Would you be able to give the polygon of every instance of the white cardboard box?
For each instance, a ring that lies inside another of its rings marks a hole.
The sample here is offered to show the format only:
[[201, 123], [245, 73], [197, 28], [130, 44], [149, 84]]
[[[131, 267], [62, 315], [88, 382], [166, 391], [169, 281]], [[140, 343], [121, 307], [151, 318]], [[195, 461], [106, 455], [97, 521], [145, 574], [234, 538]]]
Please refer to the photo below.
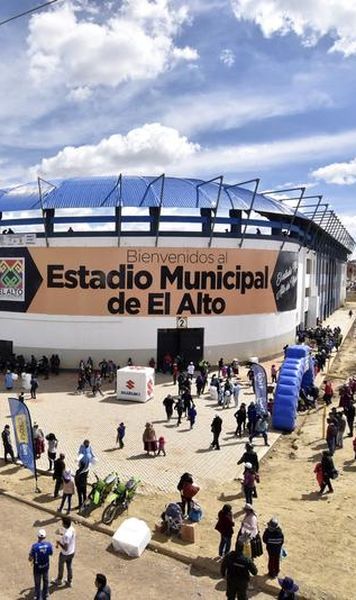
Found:
[[147, 524], [142, 520], [133, 517], [127, 519], [121, 524], [112, 537], [112, 544], [114, 549], [119, 552], [123, 552], [129, 556], [134, 557], [139, 557], [151, 540], [151, 532]]
[[154, 394], [154, 377], [155, 373], [154, 368], [138, 366], [128, 366], [117, 370], [117, 399], [139, 402], [145, 402], [151, 399]]

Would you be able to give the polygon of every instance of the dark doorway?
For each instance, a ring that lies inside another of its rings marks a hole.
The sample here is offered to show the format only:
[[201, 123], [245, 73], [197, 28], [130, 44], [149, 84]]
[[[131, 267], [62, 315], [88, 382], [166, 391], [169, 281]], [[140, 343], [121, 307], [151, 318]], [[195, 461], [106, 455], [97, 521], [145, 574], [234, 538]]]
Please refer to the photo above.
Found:
[[0, 340], [0, 357], [3, 359], [9, 359], [13, 353], [13, 343], [12, 341], [4, 340]]
[[196, 366], [202, 360], [204, 348], [204, 328], [187, 328], [185, 329], [159, 329], [157, 332], [157, 364], [159, 369], [162, 369], [163, 357], [168, 353], [174, 358], [179, 354], [183, 359], [184, 367], [192, 360]]

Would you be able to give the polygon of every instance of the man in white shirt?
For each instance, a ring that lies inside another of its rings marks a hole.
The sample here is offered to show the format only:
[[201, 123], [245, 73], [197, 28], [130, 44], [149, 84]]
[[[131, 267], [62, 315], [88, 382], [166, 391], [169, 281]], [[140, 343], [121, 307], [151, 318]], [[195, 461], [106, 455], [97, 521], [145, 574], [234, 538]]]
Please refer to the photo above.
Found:
[[59, 556], [58, 567], [58, 574], [57, 579], [55, 582], [56, 585], [61, 585], [62, 583], [64, 571], [64, 564], [66, 564], [67, 570], [67, 578], [66, 585], [71, 588], [72, 584], [73, 575], [72, 568], [72, 562], [74, 557], [76, 546], [76, 533], [71, 521], [68, 517], [63, 517], [62, 522], [64, 530], [60, 540], [56, 540], [56, 548], [60, 547], [61, 549]]
[[191, 361], [188, 366], [187, 369], [188, 375], [190, 379], [194, 379], [193, 378], [195, 371], [195, 366], [193, 362]]

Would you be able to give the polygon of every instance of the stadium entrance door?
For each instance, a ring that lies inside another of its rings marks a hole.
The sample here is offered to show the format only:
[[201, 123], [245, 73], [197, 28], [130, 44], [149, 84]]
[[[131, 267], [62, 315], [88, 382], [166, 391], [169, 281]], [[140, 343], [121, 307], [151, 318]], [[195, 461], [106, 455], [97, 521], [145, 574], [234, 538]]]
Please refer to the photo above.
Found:
[[179, 355], [183, 358], [184, 367], [192, 360], [196, 366], [202, 360], [204, 348], [204, 328], [192, 328], [180, 329], [176, 329], [158, 329], [157, 334], [157, 363], [158, 369], [161, 369], [163, 364], [163, 357], [168, 353], [174, 358]]

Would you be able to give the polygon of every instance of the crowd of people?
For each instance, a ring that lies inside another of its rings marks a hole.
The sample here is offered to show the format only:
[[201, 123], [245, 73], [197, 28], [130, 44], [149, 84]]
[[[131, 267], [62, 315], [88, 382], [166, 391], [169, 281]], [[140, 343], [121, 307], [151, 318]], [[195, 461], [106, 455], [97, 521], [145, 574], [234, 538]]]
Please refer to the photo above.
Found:
[[[258, 497], [257, 487], [260, 480], [258, 456], [252, 443], [259, 436], [267, 447], [273, 401], [271, 397], [263, 410], [256, 401], [240, 402], [241, 388], [241, 366], [236, 358], [227, 362], [221, 357], [215, 372], [211, 373], [209, 362], [202, 360], [197, 366], [192, 361], [184, 362], [182, 358], [165, 355], [162, 370], [171, 374], [177, 393], [167, 394], [163, 401], [167, 422], [175, 419], [178, 428], [184, 419], [189, 422], [190, 430], [197, 424], [199, 399], [203, 395], [213, 401], [217, 410], [210, 425], [212, 436], [211, 449], [220, 450], [220, 439], [225, 411], [232, 408], [236, 424], [235, 437], [246, 437], [245, 451], [237, 463], [244, 467], [240, 481], [245, 501], [242, 518], [234, 543], [233, 538], [235, 526], [231, 505], [225, 503], [219, 512], [215, 529], [220, 535], [218, 555], [221, 560], [221, 573], [227, 580], [227, 598], [245, 600], [250, 576], [258, 573], [253, 559], [262, 555], [265, 549], [268, 559], [268, 577], [277, 578], [280, 571], [280, 561], [284, 554], [284, 534], [277, 517], [271, 517], [262, 533], [259, 526], [255, 504]], [[309, 408], [315, 407], [318, 396], [330, 409], [327, 421], [326, 437], [327, 449], [322, 452], [321, 459], [314, 468], [320, 494], [334, 492], [332, 482], [339, 475], [333, 457], [338, 448], [342, 448], [347, 427], [349, 437], [353, 437], [355, 410], [356, 375], [339, 388], [338, 407], [330, 406], [335, 398], [332, 381], [326, 377], [323, 382], [320, 395], [317, 388], [302, 392], [300, 402]], [[48, 470], [54, 482], [53, 496], [61, 499], [57, 512], [70, 514], [73, 509], [73, 498], [77, 495], [76, 511], [80, 509], [87, 498], [88, 476], [96, 458], [88, 439], [79, 446], [76, 467], [71, 470], [59, 440], [54, 432], [47, 433], [35, 422], [33, 426], [34, 453], [37, 461], [47, 451]], [[169, 532], [178, 532], [186, 516], [193, 521], [199, 521], [204, 513], [195, 498], [200, 489], [190, 473], [183, 473], [177, 487], [180, 494], [179, 500], [168, 505], [162, 516]], [[35, 399], [38, 386], [38, 375], [58, 374], [60, 363], [54, 354], [49, 361], [43, 356], [38, 362], [33, 355], [27, 363], [20, 355], [3, 365], [5, 389], [10, 390], [15, 386], [16, 375], [25, 372], [31, 374], [31, 398]], [[92, 357], [79, 363], [77, 392], [82, 393], [87, 387], [94, 395], [101, 394], [104, 381], [113, 384], [118, 366], [111, 360], [104, 359], [95, 366]], [[342, 340], [340, 329], [319, 326], [298, 333], [300, 342], [313, 342], [316, 371], [323, 370], [328, 357], [333, 350], [337, 351]], [[44, 530], [40, 530], [37, 543], [31, 547], [30, 558], [33, 563], [36, 594], [42, 585], [42, 595], [47, 594], [49, 562], [53, 549], [46, 537]], [[72, 565], [74, 554], [72, 541], [67, 539], [74, 528], [69, 519], [63, 517], [63, 535], [55, 544], [60, 550], [56, 585], [62, 585], [64, 567], [68, 568], [66, 585], [71, 586], [73, 576]], [[153, 422], [146, 422], [142, 437], [143, 449], [147, 456], [166, 456], [166, 437], [156, 434]], [[5, 462], [16, 462], [16, 453], [12, 444], [10, 426], [5, 424], [2, 434]], [[298, 588], [292, 578], [279, 579], [281, 590], [278, 597], [282, 599], [294, 598]], [[123, 449], [127, 426], [121, 420], [116, 427], [116, 444]], [[98, 574], [100, 584], [95, 598], [111, 598], [104, 575]], [[268, 388], [271, 392], [278, 381], [278, 367], [272, 363], [269, 375], [270, 384]], [[252, 395], [255, 391], [253, 370], [247, 365], [246, 378]], [[45, 543], [47, 558], [42, 565], [36, 549]], [[356, 437], [353, 441], [353, 449], [356, 461]], [[24, 393], [20, 392], [19, 400], [25, 402]], [[134, 364], [129, 357], [127, 365]]]

